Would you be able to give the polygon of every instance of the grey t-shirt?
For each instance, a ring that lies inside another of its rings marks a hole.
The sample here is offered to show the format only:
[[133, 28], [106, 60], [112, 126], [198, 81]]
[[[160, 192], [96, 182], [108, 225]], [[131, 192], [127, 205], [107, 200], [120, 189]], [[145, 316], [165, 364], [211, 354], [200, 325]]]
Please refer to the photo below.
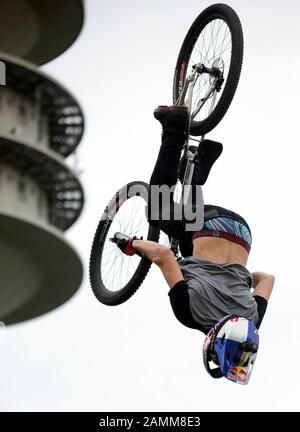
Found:
[[207, 260], [203, 260], [197, 257], [191, 256], [179, 262], [180, 267], [188, 287], [191, 313], [194, 319], [204, 328], [208, 330], [221, 318], [229, 314], [235, 314], [246, 318], [250, 320], [256, 325], [258, 319], [257, 304], [250, 291], [252, 280], [250, 272], [243, 265], [229, 263], [219, 264]]

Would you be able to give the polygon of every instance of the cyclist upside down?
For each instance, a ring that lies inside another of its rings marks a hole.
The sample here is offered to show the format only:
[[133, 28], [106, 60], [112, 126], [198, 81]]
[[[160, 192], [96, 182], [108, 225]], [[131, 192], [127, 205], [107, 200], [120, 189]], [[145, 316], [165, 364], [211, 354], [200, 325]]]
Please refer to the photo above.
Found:
[[[146, 256], [159, 267], [170, 289], [169, 294], [171, 305], [176, 318], [185, 326], [199, 330], [207, 335], [204, 343], [203, 352], [204, 364], [210, 375], [216, 378], [224, 376], [232, 381], [245, 384], [249, 381], [258, 348], [259, 340], [257, 331], [263, 319], [274, 284], [274, 276], [261, 272], [250, 273], [246, 267], [252, 242], [250, 229], [246, 221], [238, 214], [219, 206], [211, 205], [204, 205], [204, 222], [201, 229], [194, 231], [186, 231], [186, 220], [174, 220], [174, 206], [168, 219], [152, 220], [150, 215], [151, 201], [148, 203], [148, 219], [150, 224], [160, 228], [169, 236], [179, 240], [181, 253], [185, 258], [178, 263], [172, 250], [155, 242], [130, 238], [120, 233], [115, 234], [118, 239], [118, 245], [123, 252], [129, 255], [137, 253]], [[188, 114], [185, 106], [160, 106], [154, 112], [155, 118], [161, 122], [163, 128], [161, 148], [150, 181], [150, 186], [168, 185], [170, 188], [176, 184], [179, 175], [181, 182], [187, 161], [179, 161], [186, 137]], [[196, 203], [197, 187], [204, 185], [213, 164], [222, 152], [222, 144], [209, 140], [202, 140], [198, 153], [199, 165], [195, 166], [192, 182], [192, 203]], [[210, 361], [214, 362], [219, 368], [210, 368]]]

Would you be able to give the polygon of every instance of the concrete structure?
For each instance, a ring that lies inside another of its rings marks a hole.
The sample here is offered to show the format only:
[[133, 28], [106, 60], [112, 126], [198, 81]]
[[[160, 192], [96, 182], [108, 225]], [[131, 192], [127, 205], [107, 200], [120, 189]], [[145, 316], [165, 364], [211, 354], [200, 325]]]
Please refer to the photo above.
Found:
[[81, 0], [7, 0], [0, 2], [0, 51], [8, 53], [39, 65], [46, 63], [64, 52], [74, 41], [80, 32], [83, 22], [83, 4]]
[[83, 116], [80, 106], [70, 92], [28, 60], [41, 64], [61, 54], [74, 40], [80, 31], [83, 20], [83, 7], [81, 1], [31, 0], [12, 0], [0, 3], [0, 51], [0, 61], [5, 65], [6, 85], [0, 86], [0, 319], [7, 324], [17, 323], [40, 315], [62, 304], [74, 294], [80, 285], [82, 277], [82, 265], [77, 253], [62, 235], [79, 217], [83, 204], [83, 189], [77, 176], [65, 162], [65, 158], [75, 150], [81, 139], [83, 131]]

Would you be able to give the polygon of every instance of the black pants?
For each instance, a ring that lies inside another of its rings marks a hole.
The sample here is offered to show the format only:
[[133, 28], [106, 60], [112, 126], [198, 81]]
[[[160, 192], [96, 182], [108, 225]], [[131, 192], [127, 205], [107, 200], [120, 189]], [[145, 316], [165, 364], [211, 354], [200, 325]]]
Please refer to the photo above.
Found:
[[[178, 176], [178, 169], [181, 153], [185, 140], [185, 136], [183, 132], [171, 130], [164, 130], [162, 134], [162, 142], [154, 169], [150, 179], [150, 187], [157, 184], [157, 186], [166, 185], [170, 187], [176, 185]], [[151, 217], [151, 198], [148, 204], [148, 220], [151, 225], [158, 227], [170, 237], [173, 237], [179, 240], [180, 250], [183, 256], [191, 256], [193, 252], [193, 248], [192, 239], [193, 231], [186, 231], [186, 225], [187, 221], [183, 219], [181, 220], [174, 220], [174, 206], [178, 205], [173, 201], [173, 194], [171, 194], [171, 212], [169, 220], [161, 218], [153, 220]], [[243, 223], [250, 229], [244, 219], [236, 213], [221, 207], [213, 205], [204, 205], [204, 220], [208, 220], [218, 216], [229, 216], [234, 219]], [[196, 188], [194, 188], [191, 198], [191, 205], [196, 207]]]
[[[150, 187], [166, 185], [171, 188], [171, 187], [176, 185], [178, 177], [178, 169], [181, 153], [185, 140], [185, 136], [183, 132], [178, 132], [171, 130], [164, 130], [162, 134], [162, 142], [155, 166], [150, 181]], [[181, 253], [185, 255], [192, 255], [193, 246], [192, 245], [192, 231], [186, 231], [186, 221], [182, 220], [174, 220], [173, 216], [175, 212], [174, 207], [179, 204], [174, 203], [174, 194], [171, 192], [170, 201], [170, 220], [165, 220], [160, 217], [159, 220], [155, 220], [151, 219], [151, 200], [149, 200], [148, 207], [148, 220], [151, 225], [158, 227], [170, 237], [173, 237], [179, 240], [180, 244]], [[159, 213], [161, 216], [161, 207]]]

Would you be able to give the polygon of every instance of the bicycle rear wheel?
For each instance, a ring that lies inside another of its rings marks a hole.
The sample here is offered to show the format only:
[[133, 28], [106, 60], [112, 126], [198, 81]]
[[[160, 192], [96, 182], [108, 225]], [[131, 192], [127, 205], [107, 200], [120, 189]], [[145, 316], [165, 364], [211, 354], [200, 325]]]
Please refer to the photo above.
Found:
[[136, 291], [143, 281], [151, 266], [151, 262], [145, 257], [139, 257], [138, 255], [130, 256], [124, 255], [116, 245], [108, 240], [118, 231], [131, 237], [135, 235], [150, 240], [155, 241], [159, 241], [159, 229], [150, 226], [146, 218], [145, 207], [148, 202], [149, 190], [149, 184], [142, 182], [136, 181], [127, 184], [116, 193], [107, 206], [101, 218], [95, 234], [91, 250], [89, 271], [91, 287], [97, 299], [101, 302], [107, 305], [118, 305], [129, 299]]
[[[221, 70], [224, 78], [224, 82], [219, 92], [215, 91], [210, 97], [205, 100], [205, 96], [211, 84], [212, 75], [202, 74], [198, 75], [193, 92], [193, 100], [191, 114], [191, 123], [190, 134], [196, 136], [205, 134], [212, 130], [222, 119], [230, 105], [236, 90], [240, 76], [243, 58], [243, 36], [242, 27], [238, 16], [232, 8], [224, 4], [215, 4], [205, 9], [196, 19], [189, 30], [184, 40], [177, 60], [173, 83], [173, 100], [175, 105], [182, 91], [184, 82], [193, 65], [199, 63], [203, 64], [209, 68], [215, 67]], [[205, 102], [200, 111], [196, 108], [201, 100]]]

